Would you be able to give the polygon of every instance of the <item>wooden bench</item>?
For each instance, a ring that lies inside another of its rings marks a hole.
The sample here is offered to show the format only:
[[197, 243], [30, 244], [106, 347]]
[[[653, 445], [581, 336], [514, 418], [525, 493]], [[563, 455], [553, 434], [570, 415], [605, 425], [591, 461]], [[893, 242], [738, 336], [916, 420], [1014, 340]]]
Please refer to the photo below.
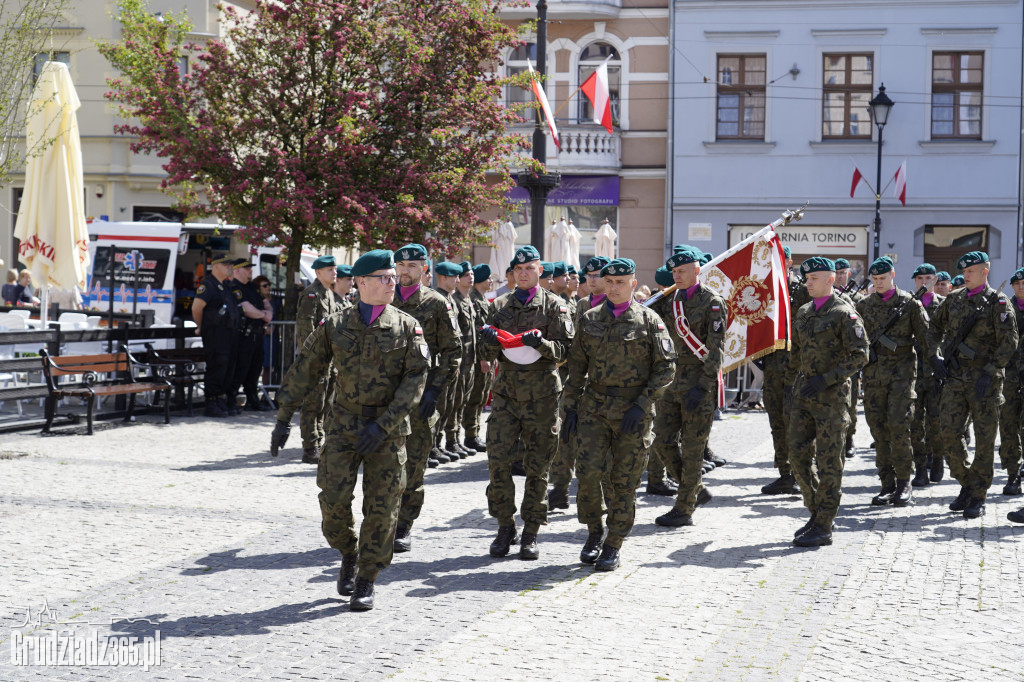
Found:
[[[171, 383], [159, 377], [153, 367], [137, 361], [122, 344], [118, 353], [71, 356], [52, 356], [43, 348], [41, 354], [48, 393], [46, 400], [46, 421], [43, 432], [48, 433], [55, 417], [58, 400], [65, 397], [78, 397], [87, 399], [87, 434], [93, 435], [93, 412], [96, 397], [128, 395], [128, 407], [124, 421], [130, 421], [133, 415], [136, 393], [165, 392], [164, 410], [165, 422], [169, 424]], [[150, 369], [154, 376], [146, 381], [139, 381], [136, 377], [136, 369]], [[72, 377], [81, 375], [77, 381], [59, 382], [60, 377]]]
[[161, 378], [180, 388], [185, 392], [188, 415], [193, 417], [193, 395], [195, 385], [203, 380], [205, 369], [205, 353], [202, 347], [156, 350], [150, 342], [145, 345], [147, 351], [144, 360], [147, 364], [159, 368], [165, 368], [166, 371], [157, 370]]

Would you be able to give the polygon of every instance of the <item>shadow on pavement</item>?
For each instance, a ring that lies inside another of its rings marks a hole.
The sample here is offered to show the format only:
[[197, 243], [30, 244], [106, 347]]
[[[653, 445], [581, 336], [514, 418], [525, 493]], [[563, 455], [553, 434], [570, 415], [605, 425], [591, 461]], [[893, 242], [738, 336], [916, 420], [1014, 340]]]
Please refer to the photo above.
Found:
[[708, 547], [713, 541], [704, 541], [676, 551], [670, 554], [665, 561], [646, 563], [644, 567], [657, 568], [676, 568], [688, 565], [704, 566], [714, 568], [733, 569], [742, 567], [753, 568], [763, 565], [764, 561], [776, 557], [790, 554], [795, 550], [791, 542], [775, 542], [737, 547], [733, 546], [707, 551]]
[[[241, 469], [265, 469], [284, 465], [301, 464], [302, 449], [290, 449], [282, 451], [279, 456], [275, 458], [270, 456], [269, 451], [234, 455], [222, 460], [211, 461], [178, 468], [173, 470], [186, 472], [225, 471]], [[302, 465], [307, 466], [314, 476], [317, 469], [311, 465]], [[286, 475], [304, 475], [305, 472], [294, 472]]]
[[117, 635], [145, 637], [152, 637], [155, 622], [163, 638], [176, 637], [188, 638], [269, 634], [276, 628], [297, 623], [303, 623], [331, 617], [349, 611], [348, 599], [339, 597], [335, 599], [321, 599], [302, 603], [286, 604], [263, 610], [245, 613], [188, 616], [173, 620], [162, 620], [167, 614], [153, 614], [136, 617], [134, 622], [121, 621], [112, 623], [111, 628]]
[[180, 574], [189, 576], [206, 575], [216, 572], [241, 569], [250, 570], [275, 570], [316, 567], [328, 565], [336, 566], [340, 560], [338, 551], [329, 547], [323, 547], [319, 549], [296, 552], [285, 552], [247, 556], [237, 556], [245, 550], [241, 548], [213, 553], [196, 560], [197, 567], [184, 569]]

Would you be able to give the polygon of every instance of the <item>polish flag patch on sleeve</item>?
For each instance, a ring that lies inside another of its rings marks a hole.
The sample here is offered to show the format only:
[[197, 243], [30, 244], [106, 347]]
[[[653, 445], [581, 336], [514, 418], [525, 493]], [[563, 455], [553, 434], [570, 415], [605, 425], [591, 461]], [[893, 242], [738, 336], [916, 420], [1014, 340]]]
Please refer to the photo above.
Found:
[[418, 335], [423, 335], [423, 331], [421, 327], [417, 325], [416, 327], [415, 325], [415, 334]]

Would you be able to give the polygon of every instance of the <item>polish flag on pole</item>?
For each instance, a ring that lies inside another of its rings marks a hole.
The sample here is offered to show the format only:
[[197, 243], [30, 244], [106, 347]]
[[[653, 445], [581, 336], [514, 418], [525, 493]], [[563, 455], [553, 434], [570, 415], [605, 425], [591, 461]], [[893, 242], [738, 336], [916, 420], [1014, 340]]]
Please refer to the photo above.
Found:
[[560, 145], [557, 128], [554, 119], [552, 115], [550, 106], [542, 85], [538, 80], [530, 62], [528, 60], [528, 66], [531, 77], [531, 87], [541, 107], [545, 119], [552, 136], [556, 148], [560, 151]]
[[850, 197], [853, 198], [856, 189], [859, 184], [863, 178], [863, 176], [859, 170], [855, 165], [851, 186], [850, 191]]
[[580, 88], [590, 101], [594, 111], [593, 116], [593, 122], [602, 125], [609, 134], [613, 133], [607, 61], [612, 57], [610, 56], [581, 84]]
[[899, 166], [894, 177], [895, 184], [894, 187], [894, 197], [898, 198], [904, 207], [906, 204], [906, 160]]

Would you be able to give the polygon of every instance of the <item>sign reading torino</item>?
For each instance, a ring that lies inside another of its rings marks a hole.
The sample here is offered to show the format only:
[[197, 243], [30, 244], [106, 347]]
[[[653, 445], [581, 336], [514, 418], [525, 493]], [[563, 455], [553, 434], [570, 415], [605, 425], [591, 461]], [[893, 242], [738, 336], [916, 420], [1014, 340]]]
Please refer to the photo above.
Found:
[[[823, 254], [840, 254], [861, 255], [868, 253], [868, 228], [860, 226], [821, 226], [791, 225], [777, 229], [779, 240], [785, 246], [789, 246], [794, 254], [808, 255]], [[759, 230], [764, 226], [733, 225], [730, 229], [730, 245], [737, 244]]]

